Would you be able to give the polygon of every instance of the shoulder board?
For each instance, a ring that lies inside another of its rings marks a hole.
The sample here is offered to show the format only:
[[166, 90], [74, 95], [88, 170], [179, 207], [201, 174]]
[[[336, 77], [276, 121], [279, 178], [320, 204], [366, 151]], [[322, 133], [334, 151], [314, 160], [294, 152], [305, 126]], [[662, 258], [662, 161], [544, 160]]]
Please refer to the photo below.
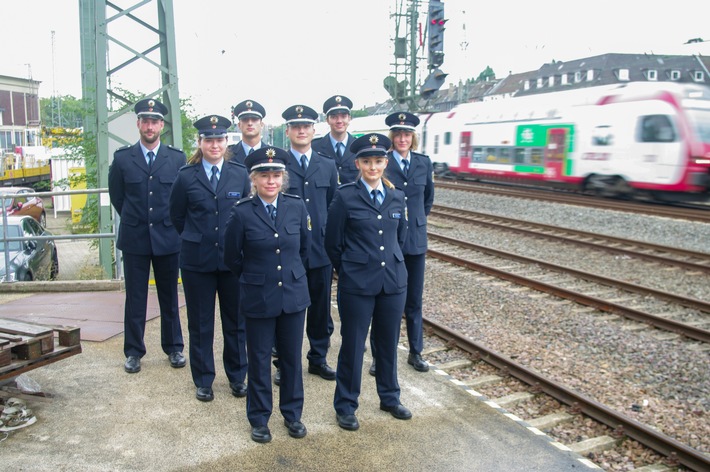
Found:
[[174, 147], [174, 146], [169, 144], [168, 143], [167, 148], [172, 150], [174, 151], [181, 152], [182, 154], [183, 150], [182, 149]]
[[429, 158], [429, 156], [425, 154], [417, 152], [411, 151], [412, 154], [418, 156], [422, 157]]
[[344, 188], [357, 185], [356, 184], [356, 182], [350, 182], [342, 184], [337, 188]]
[[114, 151], [116, 152], [120, 151], [124, 151], [129, 149], [134, 145], [125, 145]]
[[246, 167], [245, 165], [238, 162], [230, 159], [225, 162], [229, 165], [232, 165], [244, 168], [246, 169]]
[[189, 169], [192, 169], [198, 165], [201, 165], [201, 162], [197, 162], [199, 163], [187, 164], [183, 165], [178, 171], [179, 172], [185, 171]]
[[251, 202], [253, 200], [253, 196], [252, 195], [248, 195], [250, 196], [243, 198], [238, 201], [235, 205], [239, 205], [243, 204], [247, 202]]
[[283, 193], [284, 197], [292, 198], [297, 199], [301, 199], [301, 197], [297, 195], [293, 194], [291, 194]]
[[326, 159], [332, 160], [331, 156], [328, 155], [320, 151], [316, 151], [316, 154], [320, 156], [321, 157], [328, 158]]

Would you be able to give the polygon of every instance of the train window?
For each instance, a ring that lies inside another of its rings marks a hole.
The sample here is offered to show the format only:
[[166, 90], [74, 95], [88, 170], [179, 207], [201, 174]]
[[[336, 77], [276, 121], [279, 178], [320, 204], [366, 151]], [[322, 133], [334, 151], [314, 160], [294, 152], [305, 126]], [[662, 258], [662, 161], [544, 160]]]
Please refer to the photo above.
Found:
[[592, 145], [603, 146], [613, 145], [613, 136], [611, 126], [606, 125], [595, 127], [592, 132]]
[[514, 163], [517, 164], [525, 164], [526, 160], [526, 148], [522, 148], [518, 147], [520, 148], [515, 148], [514, 153]]
[[484, 158], [483, 149], [480, 147], [475, 147], [473, 148], [472, 157], [472, 161], [475, 162], [484, 162]]
[[667, 115], [650, 115], [641, 117], [640, 124], [640, 142], [672, 142], [676, 141], [676, 135], [670, 119]]
[[511, 160], [510, 157], [510, 148], [504, 147], [503, 148], [499, 148], [498, 161], [500, 163], [509, 164]]
[[444, 135], [444, 144], [446, 145], [450, 145], [452, 140], [452, 133], [450, 132], [446, 132]]
[[433, 154], [438, 154], [439, 152], [439, 136], [438, 134], [434, 136], [434, 141]]
[[486, 157], [486, 161], [489, 162], [496, 162], [497, 158], [497, 149], [493, 147], [487, 147], [485, 151]]
[[531, 149], [530, 158], [530, 164], [535, 165], [542, 165], [543, 163], [543, 153], [544, 149], [542, 148], [533, 148]]

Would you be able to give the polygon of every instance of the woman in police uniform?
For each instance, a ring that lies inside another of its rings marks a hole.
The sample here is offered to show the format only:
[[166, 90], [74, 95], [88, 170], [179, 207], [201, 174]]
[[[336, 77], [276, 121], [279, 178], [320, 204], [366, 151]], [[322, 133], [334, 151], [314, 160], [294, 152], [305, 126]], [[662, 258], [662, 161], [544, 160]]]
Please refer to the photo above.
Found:
[[267, 425], [272, 412], [271, 359], [272, 345], [278, 349], [281, 373], [279, 406], [290, 437], [299, 438], [306, 436], [306, 428], [301, 421], [303, 406], [302, 349], [305, 312], [310, 303], [306, 273], [308, 248], [311, 242], [310, 221], [305, 204], [300, 197], [282, 193], [282, 189], [288, 188], [288, 176], [285, 163], [289, 156], [288, 152], [274, 147], [266, 147], [255, 151], [246, 157], [245, 163], [250, 172], [252, 184], [252, 197], [240, 201], [233, 207], [227, 224], [225, 246], [225, 262], [239, 279], [240, 312], [245, 315], [249, 365], [248, 370], [247, 417], [252, 427], [251, 438], [257, 442], [267, 443], [273, 438]]
[[364, 348], [370, 322], [374, 326], [372, 342], [377, 348], [377, 369], [376, 381], [381, 410], [389, 412], [397, 419], [410, 419], [412, 413], [400, 403], [400, 390], [397, 378], [397, 350], [401, 317], [404, 307], [407, 275], [402, 248], [406, 238], [407, 226], [404, 194], [383, 177], [388, 160], [386, 155], [391, 143], [386, 136], [379, 134], [367, 134], [352, 142], [351, 150], [355, 155], [360, 177], [355, 182], [340, 186], [329, 208], [326, 227], [325, 248], [338, 275], [338, 305], [341, 323], [342, 343], [338, 358], [334, 404], [339, 427], [349, 430], [357, 430], [360, 426], [355, 414], [361, 387], [361, 377]]
[[170, 217], [181, 238], [180, 266], [187, 307], [188, 327], [190, 339], [190, 364], [193, 380], [197, 388], [196, 396], [199, 401], [211, 401], [214, 397], [212, 387], [215, 376], [215, 369], [213, 348], [215, 307], [215, 294], [219, 296], [220, 311], [224, 341], [223, 361], [232, 394], [238, 397], [246, 396], [245, 378], [247, 371], [245, 321], [238, 315], [238, 293], [234, 288], [237, 284], [237, 278], [223, 262], [224, 233], [230, 209], [240, 199], [249, 194], [250, 186], [246, 166], [225, 159], [227, 129], [232, 122], [224, 117], [215, 115], [202, 118], [193, 124], [199, 133], [198, 149], [178, 173], [170, 194]]

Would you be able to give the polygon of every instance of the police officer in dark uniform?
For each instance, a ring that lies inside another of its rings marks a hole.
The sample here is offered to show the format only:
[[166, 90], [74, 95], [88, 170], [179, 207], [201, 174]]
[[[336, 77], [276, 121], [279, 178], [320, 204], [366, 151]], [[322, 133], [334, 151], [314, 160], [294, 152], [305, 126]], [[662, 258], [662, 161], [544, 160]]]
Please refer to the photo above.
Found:
[[247, 99], [234, 106], [233, 111], [233, 115], [237, 120], [237, 125], [243, 135], [239, 143], [229, 146], [229, 151], [232, 155], [228, 158], [239, 163], [244, 164], [246, 156], [252, 152], [267, 145], [262, 139], [263, 125], [263, 119], [266, 114], [264, 107], [254, 100]]
[[392, 142], [392, 150], [388, 153], [389, 161], [386, 173], [396, 188], [404, 192], [408, 211], [409, 225], [407, 240], [403, 249], [408, 274], [407, 289], [407, 296], [404, 310], [409, 348], [408, 362], [416, 371], [427, 372], [430, 366], [422, 359], [421, 353], [423, 348], [423, 322], [422, 305], [427, 245], [427, 218], [433, 205], [434, 198], [433, 167], [430, 157], [413, 151], [419, 146], [415, 128], [421, 122], [417, 116], [408, 112], [396, 112], [389, 115], [385, 121], [390, 128], [390, 138]]
[[339, 174], [339, 180], [341, 184], [353, 182], [357, 179], [358, 171], [355, 165], [354, 154], [350, 151], [350, 147], [355, 138], [347, 131], [351, 118], [351, 111], [353, 104], [349, 98], [342, 95], [334, 95], [326, 100], [323, 105], [323, 112], [330, 127], [330, 132], [326, 135], [313, 141], [312, 147], [317, 152], [334, 160]]
[[177, 295], [179, 238], [169, 216], [169, 198], [171, 186], [179, 170], [186, 162], [186, 156], [182, 151], [169, 145], [161, 145], [160, 134], [164, 126], [164, 117], [169, 110], [156, 99], [144, 99], [135, 104], [140, 141], [134, 145], [125, 147], [116, 151], [109, 170], [108, 183], [110, 200], [120, 218], [117, 246], [122, 252], [126, 293], [124, 323], [124, 353], [126, 357], [123, 369], [129, 373], [139, 372], [141, 368], [140, 360], [146, 353], [144, 338], [150, 269], [152, 264], [161, 316], [161, 344], [163, 351], [167, 354], [172, 367], [178, 368], [186, 366]]
[[338, 176], [334, 161], [321, 156], [310, 147], [315, 131], [314, 125], [318, 117], [317, 112], [311, 108], [303, 105], [294, 105], [285, 110], [282, 115], [287, 124], [286, 133], [290, 143], [289, 159], [285, 165], [289, 175], [289, 187], [288, 193], [298, 195], [304, 200], [314, 228], [308, 260], [308, 282], [311, 305], [307, 311], [306, 330], [310, 345], [308, 353], [308, 372], [327, 380], [335, 380], [335, 372], [327, 363], [326, 357], [332, 331], [331, 302], [332, 266], [324, 248], [324, 236], [328, 209], [338, 185]]
[[198, 401], [211, 401], [214, 397], [212, 386], [215, 376], [213, 345], [215, 321], [215, 295], [219, 297], [220, 314], [224, 341], [223, 361], [232, 394], [237, 397], [245, 397], [247, 392], [245, 381], [247, 370], [245, 322], [239, 311], [238, 279], [224, 263], [224, 233], [231, 206], [250, 193], [250, 182], [245, 165], [225, 159], [227, 144], [227, 130], [231, 123], [230, 119], [212, 114], [193, 123], [199, 134], [197, 151], [180, 171], [174, 183], [170, 197], [170, 216], [181, 238], [180, 265], [186, 301], [190, 344], [190, 365]]
[[271, 349], [274, 344], [278, 348], [281, 373], [279, 407], [290, 436], [300, 438], [306, 435], [306, 429], [301, 420], [304, 398], [302, 368], [302, 349], [305, 312], [310, 303], [306, 272], [311, 235], [310, 221], [306, 206], [300, 197], [281, 193], [288, 181], [285, 162], [290, 157], [285, 150], [266, 146], [246, 157], [252, 183], [252, 197], [241, 200], [232, 208], [225, 235], [225, 262], [239, 278], [240, 310], [245, 317], [248, 349], [248, 372], [247, 417], [252, 427], [251, 438], [257, 442], [268, 442], [272, 439], [268, 424], [272, 411], [271, 363]]
[[340, 315], [342, 343], [338, 358], [334, 406], [339, 427], [348, 430], [356, 430], [360, 427], [355, 413], [359, 405], [364, 348], [371, 322], [372, 326], [371, 341], [376, 348], [377, 368], [376, 381], [381, 410], [389, 412], [397, 419], [409, 419], [413, 414], [400, 403], [400, 389], [397, 378], [397, 351], [402, 313], [404, 308], [407, 274], [402, 251], [407, 231], [406, 207], [404, 193], [396, 188], [384, 177], [390, 140], [384, 135], [372, 133], [356, 139], [351, 146], [362, 177], [356, 182], [340, 186], [329, 209], [326, 229], [325, 248], [338, 275], [338, 307]]

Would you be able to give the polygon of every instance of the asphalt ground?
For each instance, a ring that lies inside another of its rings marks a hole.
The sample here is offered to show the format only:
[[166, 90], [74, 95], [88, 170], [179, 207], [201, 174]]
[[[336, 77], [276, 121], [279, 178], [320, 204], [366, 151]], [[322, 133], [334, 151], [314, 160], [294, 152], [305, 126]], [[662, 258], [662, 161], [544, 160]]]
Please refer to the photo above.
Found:
[[[557, 448], [551, 440], [477, 398], [434, 366], [428, 373], [418, 373], [406, 364], [406, 349], [399, 351], [399, 377], [402, 403], [414, 412], [411, 421], [400, 421], [380, 410], [373, 377], [363, 371], [363, 389], [357, 414], [361, 427], [356, 433], [338, 428], [332, 403], [335, 384], [304, 372], [305, 405], [302, 420], [308, 429], [308, 435], [300, 440], [289, 437], [277, 406], [269, 424], [274, 441], [261, 445], [251, 440], [245, 399], [232, 397], [221, 363], [222, 340], [218, 321], [215, 343], [217, 377], [214, 384], [215, 400], [209, 403], [197, 402], [189, 368], [172, 369], [159, 344], [159, 318], [147, 322], [146, 335], [147, 355], [143, 358], [141, 373], [128, 374], [123, 371], [122, 333], [103, 341], [82, 341], [82, 353], [26, 373], [49, 398], [23, 396], [38, 419], [33, 425], [0, 436], [0, 463], [5, 471], [160, 471], [267, 470], [344, 471], [381, 470], [474, 471], [586, 471], [590, 466], [575, 453]], [[102, 292], [73, 292], [78, 306], [94, 310], [92, 299]], [[340, 341], [337, 312], [334, 308], [336, 328], [328, 361], [335, 368]], [[0, 294], [0, 304], [10, 301], [32, 303], [34, 293]], [[181, 313], [185, 336], [187, 320], [184, 306]], [[78, 318], [89, 316], [79, 308], [74, 311]], [[278, 388], [274, 387], [274, 400], [278, 403]], [[365, 369], [371, 363], [367, 351]], [[306, 366], [307, 340], [303, 360]]]

